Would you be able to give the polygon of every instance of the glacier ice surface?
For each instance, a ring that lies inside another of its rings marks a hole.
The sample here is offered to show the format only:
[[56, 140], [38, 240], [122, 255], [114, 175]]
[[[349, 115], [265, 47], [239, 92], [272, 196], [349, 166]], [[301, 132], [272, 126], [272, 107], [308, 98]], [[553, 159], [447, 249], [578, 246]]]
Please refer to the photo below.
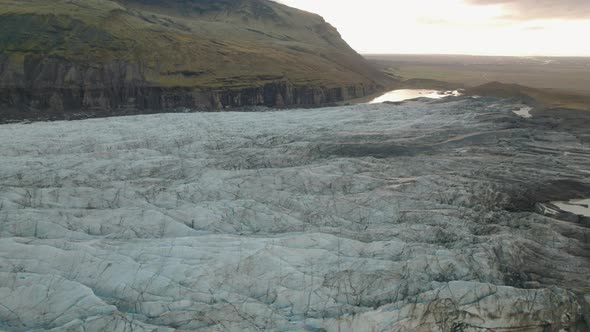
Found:
[[511, 103], [485, 98], [460, 98], [442, 102], [415, 101], [399, 105], [381, 104], [257, 113], [216, 113], [166, 114], [0, 126], [0, 330], [13, 331], [504, 331], [588, 331], [589, 230], [578, 225], [517, 208], [530, 188], [565, 179], [584, 179], [589, 149], [573, 135], [515, 115]]

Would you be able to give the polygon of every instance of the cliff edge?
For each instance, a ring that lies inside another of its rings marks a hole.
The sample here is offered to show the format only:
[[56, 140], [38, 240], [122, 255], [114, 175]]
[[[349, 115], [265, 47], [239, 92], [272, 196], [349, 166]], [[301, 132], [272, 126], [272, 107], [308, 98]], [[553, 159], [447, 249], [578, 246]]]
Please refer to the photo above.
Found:
[[0, 116], [3, 120], [65, 116], [78, 112], [98, 115], [125, 114], [183, 108], [215, 110], [252, 105], [263, 105], [273, 107], [316, 106], [364, 96], [378, 91], [383, 85], [382, 77], [342, 39], [336, 29], [319, 16], [267, 0], [115, 0], [32, 0], [24, 2], [17, 0], [0, 0]]

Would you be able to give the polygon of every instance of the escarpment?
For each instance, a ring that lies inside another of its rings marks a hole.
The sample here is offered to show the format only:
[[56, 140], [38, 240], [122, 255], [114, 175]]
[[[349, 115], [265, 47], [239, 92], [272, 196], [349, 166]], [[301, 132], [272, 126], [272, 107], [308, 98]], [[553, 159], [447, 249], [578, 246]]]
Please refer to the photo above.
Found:
[[[288, 79], [280, 78], [249, 87], [188, 87], [160, 86], [146, 81], [142, 76], [142, 67], [118, 61], [101, 67], [91, 66], [84, 64], [73, 64], [58, 58], [37, 58], [27, 57], [22, 65], [23, 72], [10, 72], [6, 69], [2, 74], [2, 86], [0, 90], [0, 104], [2, 116], [11, 119], [25, 119], [60, 118], [68, 115], [117, 115], [180, 109], [185, 108], [212, 111], [248, 106], [288, 107], [292, 106], [309, 107], [339, 102], [344, 100], [362, 97], [375, 92], [380, 88], [377, 84], [360, 82], [340, 86], [292, 84]], [[3, 68], [11, 67], [11, 63], [3, 63]]]
[[384, 84], [382, 77], [345, 43], [335, 29], [318, 16], [266, 0], [248, 0], [213, 2], [200, 0], [164, 2], [159, 1], [57, 0], [50, 6], [46, 1], [36, 0], [25, 3], [12, 0], [0, 0], [0, 115], [3, 120], [12, 119], [59, 117], [75, 113], [100, 114], [126, 114], [159, 111], [183, 108], [216, 110], [261, 104], [268, 107], [318, 106], [364, 96], [379, 91]]

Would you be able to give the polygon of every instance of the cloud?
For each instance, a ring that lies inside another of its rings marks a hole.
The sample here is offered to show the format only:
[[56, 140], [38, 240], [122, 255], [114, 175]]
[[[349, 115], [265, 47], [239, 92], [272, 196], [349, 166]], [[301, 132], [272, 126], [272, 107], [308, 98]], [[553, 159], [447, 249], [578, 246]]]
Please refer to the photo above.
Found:
[[518, 20], [547, 19], [590, 19], [590, 0], [466, 0], [468, 3], [478, 5], [501, 5], [506, 11], [506, 18]]
[[546, 30], [546, 27], [540, 26], [528, 26], [530, 27], [525, 27], [522, 29], [530, 31], [535, 31]]
[[512, 25], [512, 22], [498, 21], [487, 21], [485, 20], [477, 23], [469, 22], [463, 22], [456, 20], [452, 20], [433, 18], [423, 18], [417, 18], [416, 22], [426, 25], [452, 27], [469, 29], [478, 28], [493, 28], [504, 27]]

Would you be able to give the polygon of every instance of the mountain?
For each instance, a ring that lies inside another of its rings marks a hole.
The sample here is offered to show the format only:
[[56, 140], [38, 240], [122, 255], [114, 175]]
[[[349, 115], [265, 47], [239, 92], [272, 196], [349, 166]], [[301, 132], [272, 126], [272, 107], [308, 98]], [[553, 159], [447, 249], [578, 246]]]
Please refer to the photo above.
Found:
[[251, 105], [282, 106], [315, 106], [363, 96], [380, 90], [384, 83], [383, 78], [358, 54], [346, 44], [337, 31], [320, 16], [266, 0], [26, 0], [0, 0], [0, 118], [25, 118], [61, 115], [76, 112], [119, 114], [180, 108], [218, 109]]

